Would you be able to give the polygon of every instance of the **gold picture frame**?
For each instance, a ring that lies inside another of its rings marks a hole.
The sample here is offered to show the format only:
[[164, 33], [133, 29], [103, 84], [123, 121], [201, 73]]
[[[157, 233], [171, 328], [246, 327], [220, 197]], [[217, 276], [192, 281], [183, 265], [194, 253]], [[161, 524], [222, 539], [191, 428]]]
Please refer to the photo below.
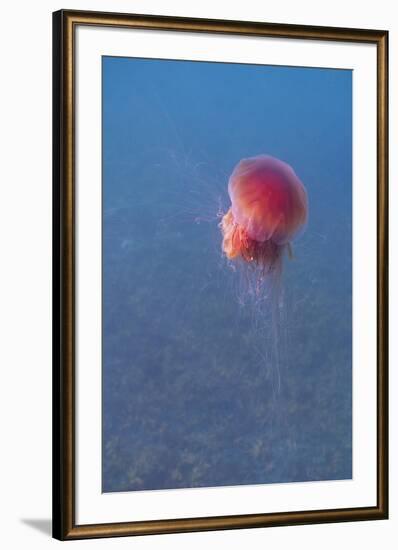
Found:
[[[53, 14], [53, 183], [53, 430], [53, 536], [59, 540], [246, 528], [362, 520], [384, 519], [388, 516], [388, 254], [388, 31], [231, 21], [141, 15], [104, 13], [61, 10]], [[231, 516], [203, 517], [79, 525], [75, 522], [75, 323], [76, 319], [75, 302], [75, 102], [74, 92], [76, 27], [85, 25], [200, 33], [218, 33], [267, 37], [374, 44], [377, 49], [377, 288], [377, 507], [313, 510]]]

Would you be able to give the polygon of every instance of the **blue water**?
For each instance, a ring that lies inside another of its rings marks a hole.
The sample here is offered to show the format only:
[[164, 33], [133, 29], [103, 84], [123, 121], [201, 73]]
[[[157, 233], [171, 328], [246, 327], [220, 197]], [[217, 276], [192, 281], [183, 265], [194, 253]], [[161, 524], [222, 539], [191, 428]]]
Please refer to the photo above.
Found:
[[[352, 369], [351, 360], [352, 282], [352, 173], [352, 73], [340, 70], [103, 57], [103, 491], [121, 491], [341, 479], [352, 478]], [[305, 232], [293, 243], [294, 259], [285, 258], [282, 288], [274, 301], [251, 294], [244, 267], [231, 265], [222, 257], [218, 214], [228, 208], [227, 180], [240, 158], [268, 153], [289, 163], [306, 186], [309, 199], [309, 220]]]

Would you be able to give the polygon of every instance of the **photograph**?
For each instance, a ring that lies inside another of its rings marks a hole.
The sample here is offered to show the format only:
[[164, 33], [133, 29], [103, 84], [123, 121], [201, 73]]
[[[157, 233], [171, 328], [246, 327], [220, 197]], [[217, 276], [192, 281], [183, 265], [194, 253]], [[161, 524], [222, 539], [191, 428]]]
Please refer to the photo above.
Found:
[[18, 1], [3, 6], [1, 112], [1, 318], [1, 503], [2, 545], [6, 550], [100, 549], [119, 550], [393, 550], [398, 539], [398, 432], [394, 423], [398, 415], [398, 337], [398, 246], [398, 154], [398, 23], [391, 0], [340, 3], [311, 0], [249, 1], [119, 0], [75, 1], [63, 6], [54, 0]]
[[352, 70], [147, 59], [103, 56], [102, 63], [102, 219], [103, 381], [102, 486], [104, 492], [149, 490], [352, 479]]

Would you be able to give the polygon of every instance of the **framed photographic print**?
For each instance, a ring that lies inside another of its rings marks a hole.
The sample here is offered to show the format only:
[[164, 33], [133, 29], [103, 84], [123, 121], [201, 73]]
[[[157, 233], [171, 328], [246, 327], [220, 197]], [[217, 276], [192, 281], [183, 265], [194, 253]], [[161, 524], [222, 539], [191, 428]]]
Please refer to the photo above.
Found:
[[54, 210], [53, 537], [70, 539], [379, 519], [388, 518], [387, 381], [387, 31], [71, 11], [54, 12]]

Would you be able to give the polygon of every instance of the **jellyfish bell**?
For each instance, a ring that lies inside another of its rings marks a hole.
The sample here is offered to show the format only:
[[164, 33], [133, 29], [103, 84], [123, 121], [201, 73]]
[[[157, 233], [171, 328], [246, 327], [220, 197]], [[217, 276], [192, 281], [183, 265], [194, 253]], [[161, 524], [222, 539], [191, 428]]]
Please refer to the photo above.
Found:
[[282, 254], [286, 249], [291, 255], [291, 242], [306, 223], [308, 212], [307, 194], [304, 186], [293, 170], [287, 163], [268, 155], [262, 155], [242, 160], [234, 169], [229, 179], [228, 191], [232, 206], [223, 217], [220, 225], [223, 236], [222, 248], [228, 259], [232, 260], [240, 258], [257, 266], [265, 273], [281, 267]]
[[305, 188], [291, 167], [286, 163], [270, 156], [261, 155], [256, 157], [241, 160], [235, 168], [229, 180], [228, 189], [232, 205], [232, 212], [236, 223], [243, 227], [251, 238], [259, 242], [264, 242], [271, 239], [277, 244], [284, 244], [290, 241], [305, 222], [307, 217], [307, 200]]

